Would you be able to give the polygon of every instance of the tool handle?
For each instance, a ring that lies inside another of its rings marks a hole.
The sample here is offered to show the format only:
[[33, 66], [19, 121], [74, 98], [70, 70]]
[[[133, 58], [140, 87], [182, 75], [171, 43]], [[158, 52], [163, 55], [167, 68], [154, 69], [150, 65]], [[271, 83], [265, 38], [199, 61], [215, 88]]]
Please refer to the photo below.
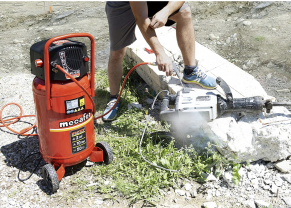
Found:
[[226, 82], [220, 77], [217, 77], [216, 81], [218, 85], [222, 88], [226, 96], [226, 98], [228, 101], [228, 102], [232, 103], [233, 99], [233, 96], [230, 88]]
[[47, 41], [44, 47], [44, 60], [45, 80], [45, 85], [47, 104], [47, 110], [50, 110], [51, 108], [51, 100], [50, 81], [50, 72], [49, 53], [49, 46], [55, 41], [64, 39], [68, 38], [79, 37], [88, 37], [91, 41], [91, 74], [90, 79], [91, 91], [91, 95], [93, 98], [95, 94], [94, 87], [94, 83], [95, 65], [94, 61], [95, 55], [95, 41], [92, 35], [91, 35], [87, 33], [72, 33], [64, 35], [63, 35], [52, 38]]

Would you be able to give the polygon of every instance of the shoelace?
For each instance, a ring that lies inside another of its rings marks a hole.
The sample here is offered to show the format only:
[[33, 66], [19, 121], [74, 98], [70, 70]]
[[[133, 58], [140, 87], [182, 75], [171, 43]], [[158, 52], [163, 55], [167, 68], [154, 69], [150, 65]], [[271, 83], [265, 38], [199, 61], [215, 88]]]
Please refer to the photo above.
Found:
[[111, 107], [116, 103], [117, 99], [114, 99], [110, 101], [109, 102], [107, 105], [109, 107]]
[[203, 80], [204, 79], [208, 76], [203, 72], [202, 72], [200, 68], [198, 71], [193, 73], [193, 75], [195, 75], [200, 78], [201, 76]]

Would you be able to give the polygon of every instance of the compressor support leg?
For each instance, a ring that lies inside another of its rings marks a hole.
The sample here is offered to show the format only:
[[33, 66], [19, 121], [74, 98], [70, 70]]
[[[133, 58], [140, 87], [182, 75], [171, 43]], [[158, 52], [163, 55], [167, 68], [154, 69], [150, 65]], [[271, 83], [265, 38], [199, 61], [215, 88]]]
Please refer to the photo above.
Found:
[[[58, 177], [58, 180], [61, 181], [61, 180], [64, 176], [65, 174], [65, 170], [63, 164], [61, 164], [61, 165], [56, 172]], [[54, 163], [53, 167], [56, 168], [56, 166]]]

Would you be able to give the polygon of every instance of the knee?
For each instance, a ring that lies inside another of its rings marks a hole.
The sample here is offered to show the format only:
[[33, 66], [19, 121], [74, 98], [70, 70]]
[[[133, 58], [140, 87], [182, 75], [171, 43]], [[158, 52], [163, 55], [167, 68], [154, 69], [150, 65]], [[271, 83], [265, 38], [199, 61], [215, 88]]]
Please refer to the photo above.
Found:
[[110, 59], [114, 60], [118, 60], [123, 59], [125, 55], [126, 49], [124, 49], [126, 48], [115, 51], [110, 51]]
[[174, 21], [178, 22], [181, 21], [192, 20], [191, 11], [190, 7], [188, 7], [184, 9], [175, 15], [173, 17]]
[[190, 7], [189, 7], [185, 8], [185, 9], [181, 11], [181, 17], [184, 19], [192, 19], [191, 12], [191, 11]]

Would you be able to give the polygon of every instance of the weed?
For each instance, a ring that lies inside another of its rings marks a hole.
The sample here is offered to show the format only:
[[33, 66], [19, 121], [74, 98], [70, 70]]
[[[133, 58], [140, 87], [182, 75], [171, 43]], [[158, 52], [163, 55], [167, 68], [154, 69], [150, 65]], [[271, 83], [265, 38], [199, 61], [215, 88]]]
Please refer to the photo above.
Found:
[[[146, 106], [148, 105], [142, 102], [150, 95], [154, 96], [156, 92], [151, 90], [147, 91], [140, 90], [145, 84], [135, 71], [129, 77], [123, 91], [121, 105], [118, 114], [118, 119], [110, 123], [100, 124], [96, 127], [96, 142], [103, 140], [107, 142], [113, 150], [114, 158], [113, 162], [108, 165], [94, 165], [87, 170], [94, 175], [94, 182], [98, 185], [88, 187], [84, 184], [89, 183], [85, 178], [77, 178], [74, 182], [78, 187], [88, 191], [106, 194], [106, 198], [114, 201], [116, 196], [120, 194], [126, 198], [130, 199], [132, 203], [142, 200], [146, 201], [150, 203], [154, 203], [163, 197], [161, 190], [166, 189], [170, 187], [177, 188], [181, 185], [179, 180], [187, 178], [195, 180], [199, 182], [205, 182], [204, 174], [213, 172], [218, 178], [225, 167], [232, 165], [237, 174], [233, 176], [239, 182], [239, 175], [238, 175], [239, 166], [235, 164], [223, 157], [218, 153], [212, 150], [210, 145], [203, 154], [198, 155], [192, 147], [179, 149], [175, 148], [175, 140], [171, 136], [165, 137], [156, 132], [169, 132], [169, 125], [158, 121], [150, 122], [142, 144], [142, 154], [153, 164], [169, 169], [178, 170], [178, 172], [170, 172], [151, 166], [143, 160], [139, 153], [139, 144], [141, 135], [146, 124], [147, 108], [127, 110], [127, 104], [134, 102], [138, 102]], [[108, 81], [105, 79], [106, 71], [98, 70], [96, 78], [97, 88], [96, 92], [97, 104], [97, 111], [101, 111], [105, 110], [106, 100], [105, 96], [110, 94], [105, 90], [108, 86]], [[124, 77], [131, 68], [133, 64], [124, 63]], [[108, 179], [110, 183], [103, 183]]]
[[262, 41], [264, 38], [265, 37], [259, 36], [254, 38], [256, 39], [254, 40], [258, 41]]

